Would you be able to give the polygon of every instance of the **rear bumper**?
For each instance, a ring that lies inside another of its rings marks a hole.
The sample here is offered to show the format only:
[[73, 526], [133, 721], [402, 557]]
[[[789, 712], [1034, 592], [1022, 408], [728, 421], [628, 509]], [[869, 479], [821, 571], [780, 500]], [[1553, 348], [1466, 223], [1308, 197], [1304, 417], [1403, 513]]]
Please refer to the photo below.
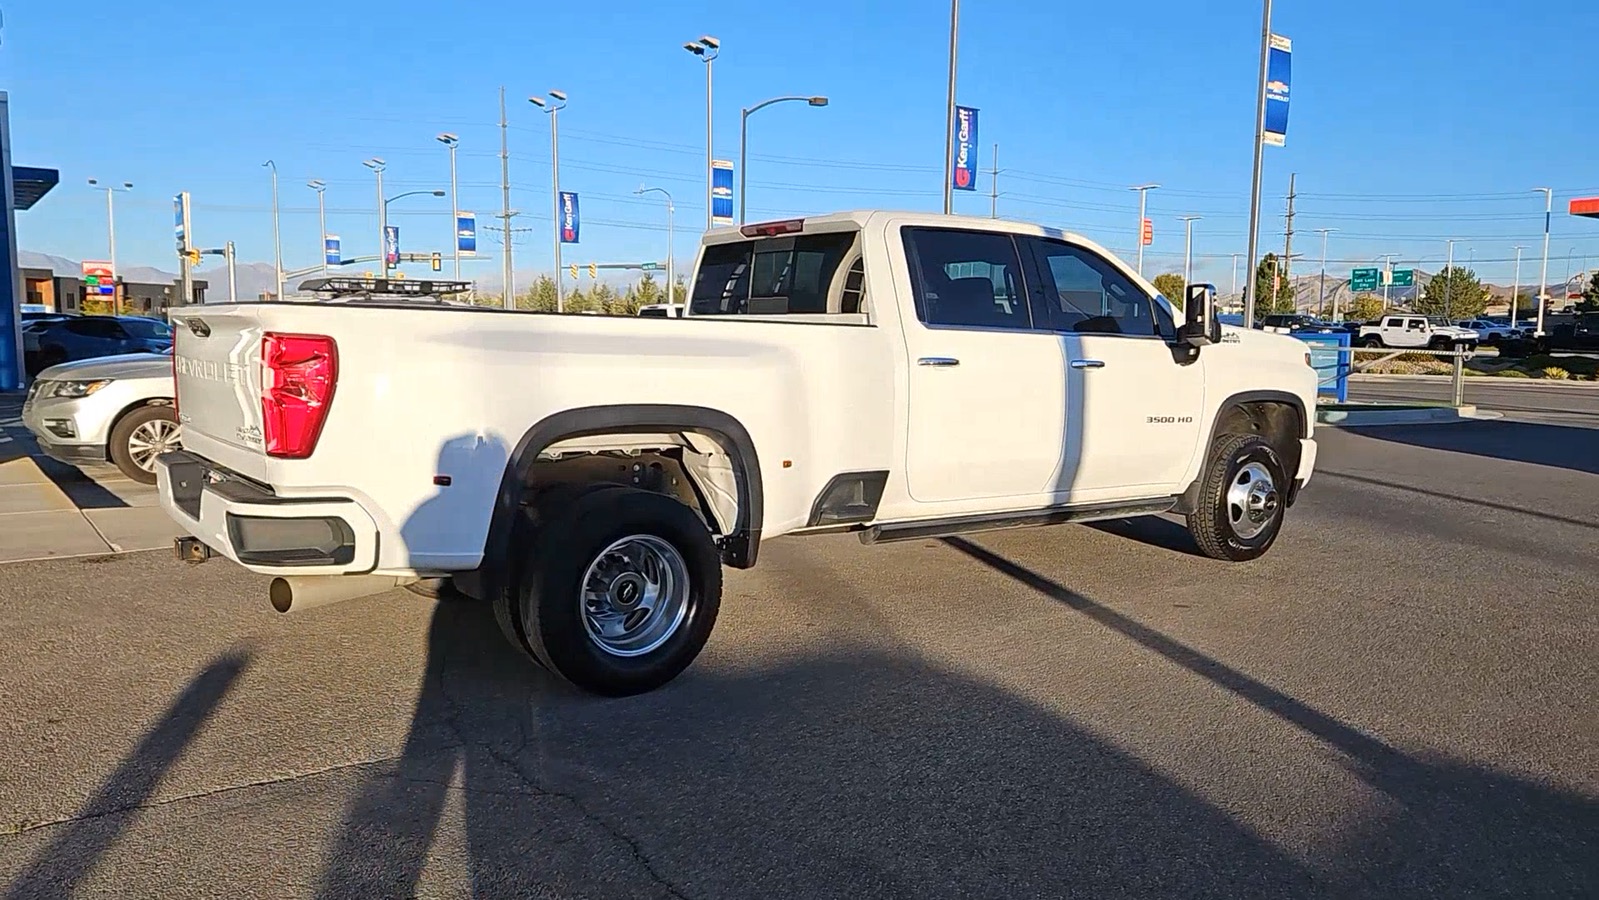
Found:
[[280, 498], [252, 484], [229, 476], [207, 460], [185, 450], [162, 455], [156, 462], [158, 494], [162, 508], [178, 525], [213, 551], [257, 573], [268, 575], [332, 575], [371, 572], [377, 565], [379, 531], [374, 519], [355, 499], [347, 497]]

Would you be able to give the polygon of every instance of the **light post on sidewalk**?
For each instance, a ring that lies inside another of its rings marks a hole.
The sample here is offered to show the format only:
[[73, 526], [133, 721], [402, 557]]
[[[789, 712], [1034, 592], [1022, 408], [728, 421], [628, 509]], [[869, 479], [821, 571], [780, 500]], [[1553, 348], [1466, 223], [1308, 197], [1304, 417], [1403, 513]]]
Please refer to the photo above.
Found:
[[378, 204], [379, 232], [379, 240], [377, 246], [377, 253], [380, 264], [380, 273], [383, 278], [387, 278], [388, 270], [388, 262], [386, 245], [387, 241], [386, 204], [384, 197], [382, 181], [382, 175], [386, 167], [386, 163], [383, 159], [375, 157], [364, 161], [363, 164], [375, 173]]
[[327, 236], [325, 206], [325, 197], [326, 183], [320, 180], [315, 179], [307, 182], [307, 186], [311, 188], [317, 193], [319, 217], [319, 240], [322, 263], [322, 271], [325, 276], [328, 272], [327, 257]]
[[94, 178], [88, 178], [88, 183], [93, 189], [106, 191], [107, 205], [108, 251], [113, 275], [112, 312], [114, 316], [120, 314], [119, 298], [120, 294], [120, 274], [117, 268], [117, 261], [114, 216], [114, 192], [130, 192], [134, 184], [125, 181], [120, 185], [102, 185]]
[[706, 144], [705, 179], [706, 231], [712, 228], [713, 170], [712, 90], [713, 86], [712, 71], [712, 63], [719, 55], [720, 43], [718, 39], [709, 35], [703, 35], [698, 40], [682, 44], [685, 50], [700, 58], [705, 66]]
[[1137, 267], [1139, 275], [1143, 277], [1144, 239], [1144, 224], [1146, 217], [1146, 200], [1148, 191], [1159, 188], [1160, 184], [1150, 183], [1131, 187], [1130, 190], [1139, 192], [1139, 222], [1137, 234]]
[[272, 172], [274, 256], [276, 294], [273, 300], [280, 301], [284, 300], [283, 291], [284, 278], [281, 253], [281, 246], [278, 193], [278, 173], [274, 161], [269, 159], [262, 164], [263, 167], [268, 167]]
[[672, 196], [667, 190], [656, 187], [647, 187], [641, 186], [635, 193], [641, 195], [649, 193], [659, 193], [666, 197], [668, 224], [668, 252], [666, 262], [667, 270], [666, 274], [667, 286], [666, 299], [668, 304], [674, 303], [675, 277], [674, 258], [675, 254], [674, 241], [674, 220], [675, 210]]
[[452, 133], [440, 133], [436, 139], [448, 148], [450, 164], [450, 194], [452, 202], [451, 235], [454, 266], [454, 276], [457, 281], [461, 279], [459, 225], [460, 221], [457, 182], [457, 148], [459, 141], [458, 136]]
[[[1322, 248], [1318, 292], [1318, 300], [1316, 314], [1320, 317], [1325, 301], [1325, 288], [1327, 253], [1327, 245], [1328, 235], [1338, 229], [1331, 228], [1318, 228], [1314, 230], [1322, 236]], [[1336, 293], [1333, 302], [1333, 308], [1328, 315], [1334, 321], [1338, 321]]]
[[1193, 222], [1202, 218], [1198, 215], [1188, 215], [1178, 217], [1185, 223], [1185, 247], [1183, 276], [1185, 288], [1191, 281], [1191, 255]]
[[1547, 277], [1551, 219], [1552, 211], [1552, 188], [1542, 187], [1533, 189], [1533, 191], [1545, 193], [1546, 203], [1542, 258], [1539, 286], [1536, 299], [1537, 305], [1537, 323], [1535, 336], [1542, 336], [1544, 332], [1544, 322], [1546, 301], [1544, 296], [1547, 289]]
[[761, 109], [774, 104], [785, 102], [805, 102], [812, 107], [824, 107], [828, 105], [828, 98], [824, 96], [783, 96], [766, 100], [753, 106], [741, 110], [739, 156], [739, 208], [738, 221], [741, 226], [745, 223], [745, 211], [747, 195], [746, 179], [747, 175], [747, 121], [750, 116]]
[[528, 100], [550, 116], [552, 164], [552, 211], [554, 278], [557, 296], [557, 312], [564, 312], [564, 296], [561, 267], [561, 197], [559, 173], [558, 112], [566, 107], [567, 95], [560, 90], [551, 90], [548, 102], [538, 97], [530, 97]]

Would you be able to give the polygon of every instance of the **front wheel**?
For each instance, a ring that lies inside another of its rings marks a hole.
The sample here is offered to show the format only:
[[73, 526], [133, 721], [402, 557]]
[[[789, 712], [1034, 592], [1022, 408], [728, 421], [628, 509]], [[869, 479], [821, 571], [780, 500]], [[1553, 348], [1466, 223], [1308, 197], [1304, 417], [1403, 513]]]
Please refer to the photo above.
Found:
[[155, 460], [163, 453], [181, 448], [181, 427], [174, 409], [169, 406], [146, 406], [134, 410], [120, 419], [110, 433], [108, 444], [108, 453], [113, 463], [129, 478], [144, 485], [156, 483]]
[[1263, 555], [1275, 541], [1283, 522], [1288, 475], [1276, 450], [1265, 438], [1255, 434], [1230, 434], [1219, 436], [1212, 446], [1206, 468], [1200, 497], [1194, 512], [1187, 516], [1188, 529], [1203, 553], [1212, 558], [1229, 561], [1248, 561]]
[[1360, 340], [1360, 345], [1367, 348], [1379, 348], [1383, 346], [1382, 341], [1378, 336], [1368, 336]]
[[520, 619], [527, 647], [546, 669], [584, 690], [610, 697], [647, 692], [672, 680], [692, 663], [708, 640], [719, 610], [722, 583], [720, 557], [709, 529], [693, 510], [671, 497], [631, 488], [594, 489], [556, 506], [548, 520], [540, 522], [520, 582]]

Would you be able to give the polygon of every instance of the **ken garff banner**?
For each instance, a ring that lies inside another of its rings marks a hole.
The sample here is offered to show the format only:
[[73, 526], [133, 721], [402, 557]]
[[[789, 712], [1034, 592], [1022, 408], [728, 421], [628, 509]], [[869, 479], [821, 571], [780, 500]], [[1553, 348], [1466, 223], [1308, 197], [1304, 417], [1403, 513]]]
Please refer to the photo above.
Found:
[[1262, 137], [1263, 143], [1273, 146], [1284, 146], [1289, 114], [1289, 101], [1291, 73], [1291, 40], [1273, 33], [1270, 37], [1265, 100], [1264, 131]]
[[475, 256], [476, 243], [475, 232], [475, 213], [463, 211], [456, 214], [456, 238], [458, 255], [466, 257]]
[[385, 226], [385, 242], [384, 253], [386, 266], [393, 267], [398, 265], [400, 257], [399, 226]]
[[325, 263], [328, 265], [341, 265], [341, 252], [340, 239], [338, 235], [329, 234], [324, 236]]
[[712, 160], [712, 187], [711, 192], [712, 216], [714, 224], [732, 224], [734, 215], [734, 163], [726, 160]]
[[580, 230], [579, 203], [577, 193], [562, 191], [560, 195], [560, 243], [578, 243]]
[[953, 171], [951, 175], [953, 187], [960, 190], [976, 191], [977, 176], [978, 109], [956, 105], [955, 112], [954, 159]]

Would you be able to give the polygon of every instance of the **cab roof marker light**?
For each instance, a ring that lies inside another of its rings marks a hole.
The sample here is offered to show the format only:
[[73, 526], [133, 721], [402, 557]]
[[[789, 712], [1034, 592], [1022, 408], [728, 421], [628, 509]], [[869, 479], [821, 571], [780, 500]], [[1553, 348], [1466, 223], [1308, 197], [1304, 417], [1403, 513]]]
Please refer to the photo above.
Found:
[[740, 226], [740, 233], [746, 237], [756, 237], [771, 236], [802, 231], [806, 221], [802, 218]]

